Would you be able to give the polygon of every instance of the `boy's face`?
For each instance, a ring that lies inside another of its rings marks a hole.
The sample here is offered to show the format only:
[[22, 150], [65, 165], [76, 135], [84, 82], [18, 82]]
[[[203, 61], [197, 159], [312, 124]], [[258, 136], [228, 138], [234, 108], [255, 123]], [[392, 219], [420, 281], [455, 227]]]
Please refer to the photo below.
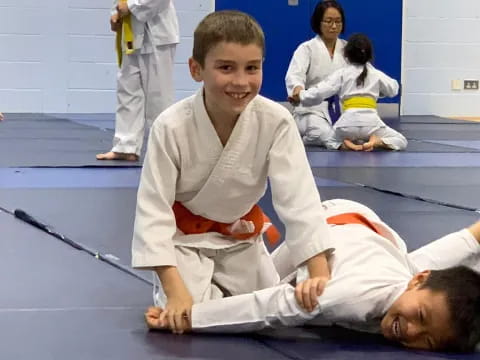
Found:
[[447, 305], [445, 294], [441, 292], [433, 292], [429, 289], [425, 288], [421, 289], [421, 286], [428, 276], [430, 272], [426, 271], [416, 275], [410, 282], [407, 289], [395, 302], [390, 308], [382, 320], [381, 325], [381, 330], [383, 334], [387, 339], [401, 343], [406, 347], [433, 351], [441, 349], [448, 340], [453, 337], [453, 333], [450, 328], [450, 314]]
[[262, 71], [263, 53], [261, 48], [255, 44], [244, 45], [236, 43], [226, 42], [221, 42], [207, 52], [203, 68], [195, 59], [190, 59], [189, 64], [192, 76], [195, 80], [204, 82], [205, 105], [209, 114], [213, 120], [229, 119], [235, 119], [245, 108], [248, 104], [259, 92], [262, 82]]

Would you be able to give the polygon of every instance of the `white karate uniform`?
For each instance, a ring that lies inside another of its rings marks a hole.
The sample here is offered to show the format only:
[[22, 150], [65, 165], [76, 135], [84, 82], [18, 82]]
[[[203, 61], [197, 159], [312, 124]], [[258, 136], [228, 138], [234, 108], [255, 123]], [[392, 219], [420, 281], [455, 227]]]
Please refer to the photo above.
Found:
[[[172, 0], [128, 0], [127, 4], [131, 13], [131, 18], [134, 35], [134, 53], [129, 55], [123, 54], [122, 65], [117, 76], [117, 104], [115, 130], [112, 151], [123, 153], [134, 153], [140, 156], [145, 130], [150, 128], [155, 118], [174, 101], [173, 68], [176, 45], [179, 41], [179, 30], [177, 17]], [[115, 0], [112, 13], [116, 12], [115, 7], [119, 1]]]
[[[301, 44], [294, 53], [292, 58], [285, 78], [287, 91], [290, 97], [295, 86], [301, 86], [305, 89], [315, 86], [336, 70], [346, 65], [343, 53], [346, 41], [341, 39], [337, 39], [333, 59], [323, 41], [319, 35]], [[305, 144], [316, 145], [321, 145], [331, 148], [331, 140], [333, 136], [333, 131], [328, 110], [328, 103], [326, 102], [312, 106], [301, 106], [295, 107], [293, 113], [299, 130]]]
[[[382, 236], [374, 232], [364, 225], [352, 224], [330, 227], [331, 235], [335, 242], [335, 251], [330, 259], [331, 277], [323, 293], [318, 299], [319, 303], [311, 314], [305, 311], [297, 304], [294, 293], [294, 287], [287, 283], [248, 294], [220, 299], [194, 305], [192, 309], [192, 325], [194, 331], [227, 332], [241, 332], [258, 330], [269, 327], [293, 326], [302, 324], [321, 325], [337, 325], [361, 331], [372, 332], [380, 332], [380, 321], [397, 298], [406, 290], [408, 283], [415, 274], [426, 269], [436, 270], [458, 265], [470, 266], [478, 271], [480, 267], [479, 255], [480, 246], [471, 233], [465, 229], [442, 238], [411, 253], [407, 253], [406, 245], [399, 235], [379, 219], [375, 213], [366, 207], [353, 201], [336, 199], [324, 202], [327, 217], [347, 212], [359, 212], [381, 228]], [[308, 271], [304, 265], [297, 272], [297, 282], [306, 279]], [[280, 248], [281, 254], [287, 250]]]
[[233, 223], [249, 212], [265, 193], [268, 178], [270, 182], [274, 207], [286, 227], [286, 244], [290, 250], [292, 263], [298, 266], [316, 254], [331, 248], [329, 233], [320, 199], [306, 155], [293, 118], [285, 107], [261, 96], [254, 98], [241, 114], [225, 147], [221, 143], [205, 108], [202, 89], [197, 94], [179, 102], [160, 114], [152, 127], [139, 188], [132, 249], [133, 267], [148, 268], [168, 265], [177, 266], [196, 302], [221, 296], [224, 289], [230, 294], [244, 293], [276, 284], [279, 278], [272, 261], [264, 246], [261, 236], [247, 241], [239, 241], [215, 232], [187, 236], [177, 229], [172, 207], [174, 201], [179, 201], [193, 213], [218, 222]]
[[[335, 94], [339, 95], [341, 101], [354, 97], [368, 97], [372, 98], [376, 101], [381, 97], [392, 97], [397, 95], [399, 88], [398, 82], [377, 69], [369, 63], [367, 65], [367, 75], [363, 85], [357, 87], [356, 80], [364, 68], [364, 66], [351, 64], [334, 72], [324, 81], [300, 93], [300, 98], [302, 105], [310, 106], [314, 106], [329, 97]], [[368, 141], [371, 135], [376, 135], [393, 150], [404, 150], [408, 143], [406, 139], [403, 135], [389, 127], [381, 120], [376, 109], [354, 108], [350, 108], [343, 112], [340, 118], [334, 125], [336, 144], [333, 145], [338, 149], [345, 138], [354, 142], [359, 140], [363, 142]]]

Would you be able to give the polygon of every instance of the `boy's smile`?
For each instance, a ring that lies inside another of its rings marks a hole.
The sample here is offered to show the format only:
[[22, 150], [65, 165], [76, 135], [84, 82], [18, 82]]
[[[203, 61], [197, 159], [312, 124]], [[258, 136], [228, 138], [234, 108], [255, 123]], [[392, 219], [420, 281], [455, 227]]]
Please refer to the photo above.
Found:
[[192, 58], [189, 63], [192, 76], [195, 80], [204, 82], [205, 105], [208, 113], [213, 123], [234, 122], [249, 103], [259, 92], [262, 81], [262, 71], [263, 53], [261, 48], [255, 44], [244, 45], [230, 42], [221, 42], [208, 51], [203, 67]]
[[423, 274], [427, 276], [428, 272], [424, 272], [417, 275], [413, 278], [405, 292], [396, 300], [382, 320], [381, 325], [382, 334], [388, 339], [402, 344], [407, 347], [428, 350], [440, 350], [453, 336], [450, 326], [450, 316], [447, 305], [445, 294], [432, 291], [426, 288], [420, 288], [423, 281], [423, 277], [418, 280]]

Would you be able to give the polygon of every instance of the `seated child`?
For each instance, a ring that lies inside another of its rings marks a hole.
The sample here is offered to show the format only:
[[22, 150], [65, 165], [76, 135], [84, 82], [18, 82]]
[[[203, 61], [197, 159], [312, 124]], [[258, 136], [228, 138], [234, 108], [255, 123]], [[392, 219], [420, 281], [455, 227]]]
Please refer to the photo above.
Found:
[[335, 72], [322, 82], [312, 88], [300, 91], [299, 95], [288, 97], [292, 104], [297, 105], [311, 106], [322, 102], [327, 98], [335, 94], [339, 94], [343, 112], [338, 121], [333, 125], [334, 134], [329, 143], [337, 145], [329, 147], [358, 151], [371, 151], [377, 148], [392, 150], [404, 150], [407, 145], [407, 140], [403, 135], [387, 126], [380, 118], [377, 111], [377, 98], [387, 96], [392, 97], [397, 95], [399, 87], [398, 82], [377, 69], [370, 62], [373, 57], [373, 49], [370, 41], [364, 34], [353, 34], [344, 49], [344, 54], [348, 64]]
[[[304, 324], [325, 326], [335, 324], [360, 331], [383, 333], [386, 338], [410, 348], [438, 351], [471, 351], [480, 339], [480, 276], [475, 270], [480, 269], [480, 222], [458, 232], [453, 233], [409, 253], [403, 240], [370, 209], [356, 202], [336, 199], [323, 202], [332, 237], [335, 242], [335, 250], [329, 259], [331, 275], [322, 295], [318, 297], [311, 289], [308, 271], [304, 266], [297, 268], [291, 263], [288, 248], [282, 245], [273, 254], [279, 272], [287, 281], [276, 286], [247, 294], [220, 299], [194, 305], [192, 309], [191, 331], [238, 332], [253, 331], [268, 327], [296, 326]], [[148, 326], [152, 328], [163, 328], [168, 326], [161, 318], [162, 308], [150, 308], [145, 315]], [[305, 311], [300, 305], [314, 300], [318, 303], [312, 312]], [[289, 284], [289, 274], [292, 270], [297, 282], [296, 288]]]

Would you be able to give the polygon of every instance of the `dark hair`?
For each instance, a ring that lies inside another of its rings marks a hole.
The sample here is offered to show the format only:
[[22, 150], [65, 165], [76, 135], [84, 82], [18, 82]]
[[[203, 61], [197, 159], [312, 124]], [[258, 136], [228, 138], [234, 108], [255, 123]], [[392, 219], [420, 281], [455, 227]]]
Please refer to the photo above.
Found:
[[373, 47], [371, 42], [369, 38], [363, 34], [358, 33], [351, 35], [344, 49], [344, 56], [350, 63], [358, 65], [363, 65], [364, 67], [363, 71], [359, 76], [356, 81], [357, 86], [363, 85], [368, 72], [366, 64], [373, 59]]
[[464, 266], [458, 266], [447, 269], [432, 271], [421, 287], [436, 292], [440, 292], [445, 293], [448, 310], [450, 314], [451, 327], [454, 333], [454, 337], [439, 350], [462, 352], [470, 352], [475, 350], [475, 346], [480, 340], [480, 274]]
[[320, 0], [317, 4], [312, 15], [310, 20], [311, 28], [317, 35], [322, 35], [321, 30], [321, 23], [323, 19], [325, 13], [328, 8], [335, 8], [340, 12], [342, 21], [342, 29], [341, 33], [343, 34], [345, 30], [346, 21], [344, 11], [341, 5], [336, 1], [332, 0], [328, 0], [324, 1]]
[[262, 49], [262, 53], [265, 54], [265, 38], [262, 28], [254, 18], [247, 14], [239, 11], [231, 10], [224, 10], [211, 13], [204, 18], [199, 24], [194, 32], [193, 51], [192, 57], [203, 67], [207, 53], [216, 45], [221, 42], [230, 42], [245, 45], [256, 44]]

